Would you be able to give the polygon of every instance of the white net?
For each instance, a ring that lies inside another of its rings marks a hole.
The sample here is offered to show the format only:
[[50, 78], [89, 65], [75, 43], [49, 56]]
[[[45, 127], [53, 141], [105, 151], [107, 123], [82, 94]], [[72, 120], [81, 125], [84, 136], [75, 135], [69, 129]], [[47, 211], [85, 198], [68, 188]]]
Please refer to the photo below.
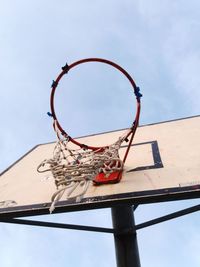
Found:
[[100, 148], [94, 151], [90, 149], [85, 148], [71, 149], [69, 143], [68, 139], [61, 139], [57, 127], [55, 127], [56, 132], [58, 137], [58, 141], [55, 146], [52, 159], [45, 159], [38, 167], [38, 172], [44, 172], [51, 171], [53, 177], [57, 188], [51, 199], [52, 203], [50, 209], [50, 213], [55, 209], [55, 205], [61, 198], [66, 200], [67, 199], [74, 198], [78, 201], [80, 201], [86, 192], [89, 185], [99, 173], [104, 173], [106, 178], [110, 174], [115, 171], [122, 171], [124, 163], [119, 157], [119, 149], [122, 143], [125, 139], [125, 137], [121, 137], [114, 143], [110, 145], [105, 148]]

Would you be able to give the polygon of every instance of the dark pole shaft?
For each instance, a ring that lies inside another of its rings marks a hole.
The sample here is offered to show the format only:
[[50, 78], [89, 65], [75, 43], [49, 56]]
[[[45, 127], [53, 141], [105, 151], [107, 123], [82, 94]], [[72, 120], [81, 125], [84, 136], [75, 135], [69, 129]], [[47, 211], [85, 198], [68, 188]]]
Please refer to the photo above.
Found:
[[137, 239], [135, 228], [135, 223], [134, 219], [133, 210], [131, 206], [120, 206], [112, 208], [112, 220], [114, 229], [116, 232], [114, 235], [115, 246], [116, 256], [117, 267], [141, 267], [140, 263]]

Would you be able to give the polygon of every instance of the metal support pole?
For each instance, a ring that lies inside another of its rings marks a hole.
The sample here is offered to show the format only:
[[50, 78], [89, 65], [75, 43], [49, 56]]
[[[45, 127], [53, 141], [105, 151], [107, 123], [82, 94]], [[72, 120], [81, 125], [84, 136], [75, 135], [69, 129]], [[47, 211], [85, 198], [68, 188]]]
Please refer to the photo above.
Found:
[[132, 206], [117, 206], [119, 207], [114, 207], [111, 209], [112, 215], [113, 229], [114, 227], [115, 232], [114, 236], [115, 246], [116, 257], [117, 267], [141, 267], [140, 263], [136, 232], [135, 227], [135, 222], [134, 217], [133, 210]]

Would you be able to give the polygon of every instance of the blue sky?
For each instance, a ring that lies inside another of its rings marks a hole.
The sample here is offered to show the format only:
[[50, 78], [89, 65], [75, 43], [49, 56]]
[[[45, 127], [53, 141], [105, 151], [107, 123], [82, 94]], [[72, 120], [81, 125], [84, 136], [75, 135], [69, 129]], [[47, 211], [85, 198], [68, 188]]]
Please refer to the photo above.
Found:
[[[22, 1], [0, 0], [0, 37], [1, 43], [0, 56], [1, 60], [0, 65], [1, 84], [0, 97], [1, 128], [0, 135], [0, 172], [37, 144], [55, 140], [50, 118], [46, 114], [49, 109], [50, 82], [57, 76], [62, 65], [87, 57], [102, 57], [114, 61], [122, 66], [133, 76], [143, 93], [142, 105], [141, 124], [157, 122], [200, 114], [199, 100], [200, 96], [200, 40], [199, 36], [200, 26], [200, 4], [198, 0], [184, 1], [133, 0], [115, 1], [96, 0], [74, 1]], [[1, 266], [12, 267], [17, 265], [24, 266], [109, 266], [115, 266], [114, 245], [112, 235], [38, 228], [1, 224], [0, 231], [0, 249]], [[109, 69], [106, 76], [104, 67], [97, 70], [91, 66], [80, 71], [80, 79], [75, 86], [76, 75], [69, 76], [72, 93], [62, 91], [57, 103], [60, 118], [75, 137], [84, 134], [128, 127], [132, 112], [131, 93], [125, 89], [127, 82], [117, 73]], [[196, 213], [179, 219], [138, 231], [138, 238], [142, 267], [189, 266], [200, 267], [199, 247], [200, 234], [199, 230], [200, 214]], [[76, 223], [111, 227], [110, 209], [51, 216], [38, 218], [57, 222]], [[140, 206], [136, 212], [136, 221], [140, 222], [198, 203], [198, 200]], [[74, 100], [65, 103], [63, 99], [70, 97]], [[81, 97], [81, 101], [74, 98], [77, 94]], [[91, 82], [84, 84], [84, 79]]]

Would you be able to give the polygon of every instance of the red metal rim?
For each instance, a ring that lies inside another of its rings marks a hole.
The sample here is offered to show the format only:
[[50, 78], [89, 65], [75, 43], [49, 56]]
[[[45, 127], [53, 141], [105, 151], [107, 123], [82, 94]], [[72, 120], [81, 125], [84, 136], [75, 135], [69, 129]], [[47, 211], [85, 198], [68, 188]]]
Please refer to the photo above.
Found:
[[[61, 78], [68, 72], [73, 68], [81, 64], [87, 63], [90, 62], [98, 62], [106, 64], [111, 66], [115, 68], [121, 72], [129, 81], [132, 87], [135, 94], [136, 95], [137, 87], [135, 82], [128, 72], [122, 68], [122, 67], [115, 63], [111, 61], [105, 59], [99, 58], [86, 58], [88, 59], [83, 59], [75, 62], [69, 65], [66, 65], [53, 83], [52, 85], [52, 89], [50, 98], [50, 102], [51, 112], [53, 119], [57, 121], [57, 126], [63, 136], [68, 138], [71, 142], [77, 145], [82, 148], [86, 147], [86, 148], [94, 150], [107, 147], [108, 146], [98, 147], [92, 146], [88, 146], [84, 144], [82, 144], [75, 140], [70, 136], [67, 133], [62, 127], [59, 122], [57, 118], [54, 106], [54, 102], [55, 92]], [[137, 105], [136, 114], [133, 121], [133, 126], [127, 134], [126, 138], [127, 137], [136, 130], [137, 127], [139, 122], [140, 108], [140, 98], [136, 97]]]

